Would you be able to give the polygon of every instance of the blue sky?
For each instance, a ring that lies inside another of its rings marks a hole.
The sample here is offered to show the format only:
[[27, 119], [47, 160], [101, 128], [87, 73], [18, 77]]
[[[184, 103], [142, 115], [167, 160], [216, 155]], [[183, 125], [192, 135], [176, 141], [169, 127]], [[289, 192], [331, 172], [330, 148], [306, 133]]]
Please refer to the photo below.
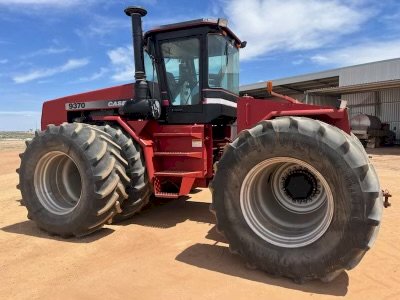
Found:
[[190, 0], [165, 1], [159, 0], [136, 1], [84, 0], [0, 0], [0, 130], [25, 130], [39, 126], [42, 101], [76, 93], [131, 82], [133, 77], [133, 64], [131, 48], [131, 31], [129, 18], [124, 15], [123, 10], [127, 5], [140, 5], [146, 7], [149, 12], [144, 21], [144, 30], [158, 25], [205, 17], [224, 17], [228, 19], [230, 26], [242, 40], [248, 40], [247, 47], [241, 52], [241, 84], [251, 83], [373, 61], [400, 57], [400, 1], [342, 0], [229, 0], [196, 1]]

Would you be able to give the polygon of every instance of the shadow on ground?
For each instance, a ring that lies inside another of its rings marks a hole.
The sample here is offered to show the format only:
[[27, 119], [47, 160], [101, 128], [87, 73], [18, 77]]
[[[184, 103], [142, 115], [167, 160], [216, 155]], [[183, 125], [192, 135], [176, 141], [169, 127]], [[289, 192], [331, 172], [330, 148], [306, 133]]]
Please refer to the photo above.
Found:
[[164, 228], [164, 229], [173, 227], [188, 220], [196, 222], [215, 224], [215, 219], [209, 210], [210, 203], [190, 201], [190, 197], [182, 197], [178, 199], [153, 199], [150, 206], [148, 207], [139, 214], [128, 220], [121, 222], [115, 225], [126, 225], [135, 224], [148, 227], [160, 228]]
[[391, 146], [376, 148], [369, 148], [365, 149], [368, 154], [374, 155], [378, 155], [382, 156], [387, 155], [400, 155], [400, 148], [397, 144], [396, 146]]
[[[343, 273], [331, 283], [327, 284], [317, 281], [313, 281], [302, 284], [298, 284], [288, 279], [277, 277], [273, 277], [261, 271], [247, 269], [243, 260], [239, 257], [230, 253], [227, 246], [227, 240], [217, 232], [215, 225], [207, 233], [206, 238], [213, 241], [215, 245], [205, 244], [195, 244], [191, 246], [178, 255], [175, 259], [181, 262], [201, 268], [229, 275], [263, 283], [306, 292], [318, 294], [324, 294], [338, 296], [343, 296], [347, 294], [347, 289], [349, 281], [347, 273]], [[176, 200], [157, 200], [153, 201], [151, 206], [140, 214], [132, 219], [121, 223], [121, 225], [137, 224], [137, 225], [160, 228], [169, 228], [174, 226], [187, 220], [204, 223], [215, 224], [215, 218], [209, 211], [209, 203], [191, 201], [186, 198], [181, 198]], [[224, 245], [217, 245], [222, 242]]]
[[[188, 201], [189, 197], [182, 197], [178, 199], [153, 199], [150, 205], [139, 214], [128, 220], [114, 224], [121, 226], [135, 224], [142, 226], [158, 228], [169, 228], [175, 226], [188, 220], [204, 223], [215, 223], [214, 217], [209, 211], [209, 203]], [[114, 230], [110, 228], [104, 228], [87, 236], [79, 238], [65, 238], [55, 235], [51, 235], [37, 227], [33, 221], [27, 220], [1, 228], [0, 229], [5, 232], [25, 235], [73, 243], [90, 243], [111, 234]], [[16, 200], [22, 205], [21, 200]]]
[[197, 243], [186, 249], [176, 257], [176, 260], [190, 265], [216, 272], [222, 273], [228, 275], [279, 287], [311, 293], [338, 296], [343, 296], [347, 294], [349, 279], [345, 271], [333, 281], [329, 283], [323, 283], [316, 280], [307, 282], [303, 284], [298, 284], [289, 279], [269, 275], [264, 272], [256, 270], [251, 270], [245, 267], [244, 261], [240, 257], [230, 253], [227, 246], [218, 245], [202, 244]]
[[90, 243], [102, 238], [114, 232], [114, 230], [109, 228], [103, 228], [96, 232], [87, 236], [79, 238], [73, 237], [68, 238], [62, 237], [55, 235], [50, 235], [49, 233], [42, 230], [37, 227], [33, 221], [27, 220], [21, 222], [4, 227], [0, 229], [5, 232], [24, 235], [41, 238], [55, 240], [62, 242], [73, 243]]
[[[247, 269], [243, 260], [238, 256], [234, 255], [229, 252], [225, 238], [218, 233], [214, 225], [207, 233], [206, 238], [214, 242], [214, 244], [202, 244], [198, 243], [191, 246], [186, 249], [177, 256], [176, 260], [193, 266], [213, 271], [262, 283], [305, 292], [338, 296], [346, 296], [349, 279], [347, 273], [343, 273], [331, 283], [325, 284], [319, 281], [313, 281], [302, 284], [297, 284], [288, 279], [271, 276], [261, 271]], [[153, 200], [152, 204], [141, 213], [133, 218], [117, 225], [122, 225], [136, 224], [142, 226], [161, 228], [170, 228], [188, 220], [201, 223], [215, 224], [215, 218], [209, 211], [209, 203], [190, 201], [189, 198], [182, 198], [175, 200], [169, 200], [161, 199]], [[104, 228], [86, 237], [80, 238], [62, 238], [58, 236], [53, 236], [39, 229], [34, 222], [28, 220], [1, 228], [0, 230], [8, 233], [21, 234], [41, 238], [56, 240], [61, 242], [74, 243], [90, 243], [105, 237], [115, 231], [110, 228]]]
[[20, 206], [24, 206], [23, 200], [22, 199], [19, 199], [15, 201], [18, 202]]

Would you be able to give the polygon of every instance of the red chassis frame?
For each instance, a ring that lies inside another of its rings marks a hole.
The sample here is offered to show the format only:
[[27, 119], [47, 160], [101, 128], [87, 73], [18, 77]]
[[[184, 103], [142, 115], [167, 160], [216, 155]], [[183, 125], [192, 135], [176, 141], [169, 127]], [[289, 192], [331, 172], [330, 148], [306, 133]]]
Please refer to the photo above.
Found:
[[[121, 116], [111, 115], [107, 116], [92, 116], [92, 122], [114, 124], [119, 126], [141, 146], [146, 166], [148, 178], [153, 185], [156, 196], [174, 198], [188, 194], [194, 187], [207, 187], [213, 176], [213, 166], [215, 154], [218, 149], [223, 149], [224, 144], [228, 143], [230, 137], [227, 132], [226, 139], [216, 139], [213, 135], [213, 128], [211, 124], [173, 125], [162, 125], [154, 120], [147, 120], [133, 121]], [[304, 116], [323, 121], [339, 128], [347, 133], [351, 133], [346, 109], [336, 109], [331, 107], [319, 106], [301, 103], [294, 99], [271, 92], [272, 98], [264, 99], [256, 99], [247, 96], [239, 98], [237, 105], [237, 125], [238, 133], [251, 127], [263, 120], [267, 120], [282, 116]], [[64, 122], [68, 122], [68, 113], [65, 107], [65, 103], [76, 102], [87, 102], [91, 101], [128, 99], [133, 98], [132, 85], [124, 85], [67, 97], [45, 102], [43, 106], [42, 120], [41, 125], [43, 130], [50, 124], [60, 125]], [[174, 192], [170, 192], [169, 188], [165, 188], [166, 184], [176, 187]]]

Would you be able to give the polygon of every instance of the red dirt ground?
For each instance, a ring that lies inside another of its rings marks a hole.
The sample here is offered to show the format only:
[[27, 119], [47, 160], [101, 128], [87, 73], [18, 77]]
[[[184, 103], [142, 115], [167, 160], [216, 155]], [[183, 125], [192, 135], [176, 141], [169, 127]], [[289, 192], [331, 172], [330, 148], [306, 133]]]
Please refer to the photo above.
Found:
[[380, 234], [375, 245], [356, 269], [342, 274], [334, 281], [328, 284], [315, 281], [300, 285], [286, 279], [270, 277], [262, 272], [246, 269], [241, 259], [228, 253], [226, 242], [215, 232], [214, 219], [207, 209], [211, 198], [209, 190], [200, 190], [188, 199], [159, 203], [133, 219], [120, 225], [107, 226], [101, 231], [86, 238], [64, 240], [50, 236], [36, 228], [34, 224], [26, 218], [26, 210], [20, 203], [21, 195], [16, 188], [17, 178], [15, 171], [19, 164], [18, 153], [22, 151], [24, 145], [19, 142], [4, 144], [0, 144], [0, 184], [2, 188], [0, 198], [0, 299], [225, 299], [335, 299], [342, 297], [349, 299], [400, 299], [400, 148], [375, 149], [371, 155], [383, 186], [393, 193], [393, 206], [385, 210]]

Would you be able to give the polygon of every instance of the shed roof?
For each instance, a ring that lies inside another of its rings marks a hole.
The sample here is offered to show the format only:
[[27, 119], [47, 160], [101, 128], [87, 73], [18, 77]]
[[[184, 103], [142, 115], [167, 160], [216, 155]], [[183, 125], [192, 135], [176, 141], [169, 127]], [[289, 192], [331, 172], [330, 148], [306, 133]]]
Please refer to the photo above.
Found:
[[[357, 77], [357, 74], [368, 72], [371, 72], [371, 81], [376, 81], [376, 73], [382, 73], [381, 69], [386, 70], [390, 65], [392, 70], [385, 76], [381, 77], [383, 81], [387, 81], [400, 79], [400, 71], [397, 73], [397, 67], [393, 68], [394, 65], [400, 67], [400, 58], [387, 60], [351, 66], [339, 68], [318, 72], [284, 78], [272, 80], [274, 91], [287, 95], [300, 94], [307, 92], [305, 91], [324, 90], [331, 90], [333, 94], [334, 88], [343, 87], [348, 85], [355, 86], [357, 82], [352, 81], [347, 84], [343, 78], [346, 77], [352, 78]], [[246, 94], [258, 98], [266, 97], [267, 95], [266, 87], [267, 81], [258, 83], [243, 85], [239, 88], [242, 95]], [[372, 83], [362, 78], [362, 84]], [[324, 94], [328, 94], [328, 92], [321, 92]]]
[[400, 79], [395, 80], [383, 81], [377, 82], [367, 83], [337, 87], [325, 88], [319, 89], [315, 89], [306, 91], [307, 94], [322, 95], [328, 95], [337, 96], [345, 94], [351, 94], [359, 92], [369, 92], [381, 90], [386, 89], [396, 88], [400, 88]]

